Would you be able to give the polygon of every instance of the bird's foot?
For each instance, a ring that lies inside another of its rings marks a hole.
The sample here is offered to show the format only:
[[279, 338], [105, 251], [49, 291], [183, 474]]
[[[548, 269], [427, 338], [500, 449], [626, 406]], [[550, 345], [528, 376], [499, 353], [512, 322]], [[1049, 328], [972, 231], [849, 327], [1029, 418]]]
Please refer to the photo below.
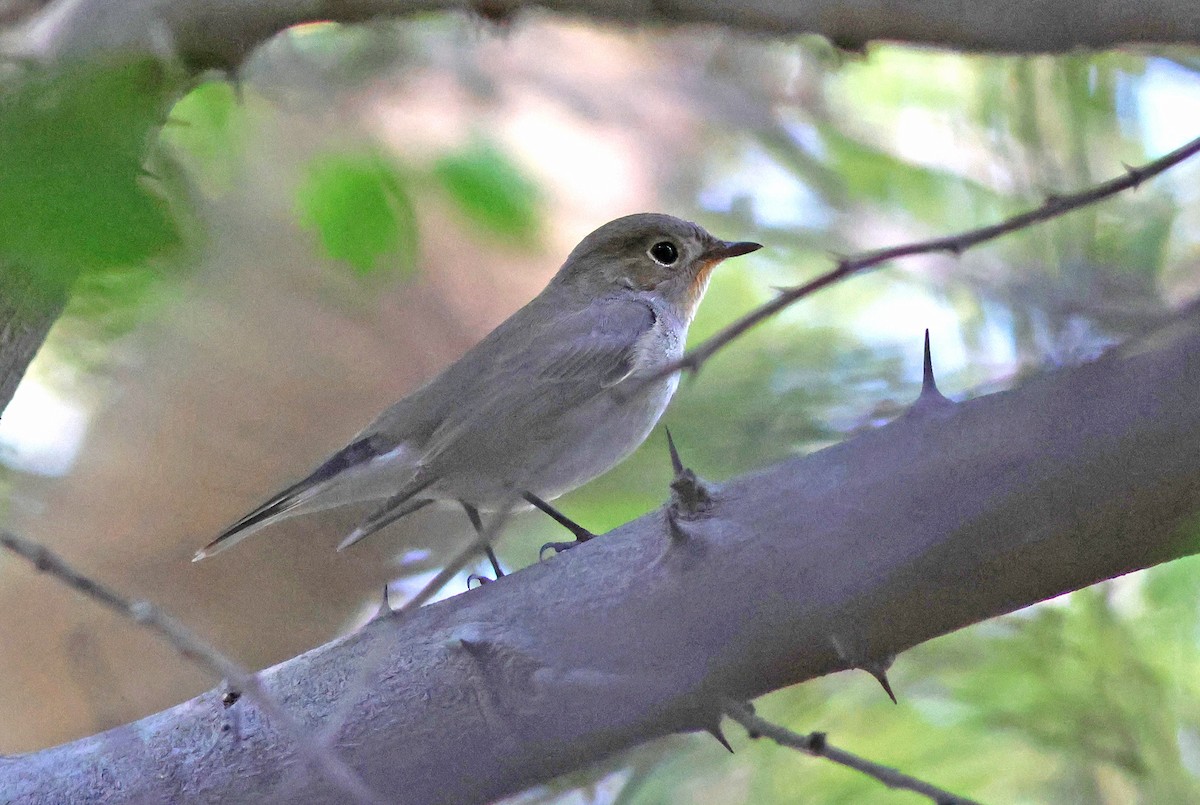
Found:
[[544, 560], [547, 550], [552, 550], [556, 555], [564, 551], [569, 550], [591, 539], [594, 535], [589, 534], [586, 538], [577, 537], [575, 540], [563, 542], [549, 542], [544, 544], [539, 551], [539, 560]]

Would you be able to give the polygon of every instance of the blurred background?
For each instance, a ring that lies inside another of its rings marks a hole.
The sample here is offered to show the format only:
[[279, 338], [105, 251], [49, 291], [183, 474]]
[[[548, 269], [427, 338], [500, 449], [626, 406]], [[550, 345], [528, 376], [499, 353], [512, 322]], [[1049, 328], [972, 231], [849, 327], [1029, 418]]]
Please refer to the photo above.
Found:
[[[1116, 174], [1200, 135], [1200, 56], [1190, 50], [989, 58], [884, 45], [848, 54], [817, 38], [765, 40], [712, 29], [638, 31], [530, 14], [505, 28], [450, 15], [376, 26], [304, 25], [270, 41], [231, 79], [214, 74], [189, 89], [154, 127], [137, 194], [106, 195], [83, 157], [77, 183], [38, 191], [48, 204], [67, 205], [95, 241], [131, 248], [81, 274], [75, 296], [0, 422], [4, 520], [96, 577], [162, 606], [243, 664], [264, 668], [357, 627], [376, 609], [385, 583], [400, 601], [471, 535], [462, 513], [424, 510], [342, 555], [332, 550], [364, 511], [351, 509], [285, 522], [202, 564], [188, 561], [217, 531], [338, 448], [385, 406], [436, 373], [542, 288], [577, 240], [604, 221], [653, 209], [696, 220], [724, 239], [757, 239], [767, 248], [720, 268], [690, 334], [694, 344], [775, 293], [829, 268], [835, 256], [979, 226]], [[890, 421], [919, 391], [923, 328], [931, 328], [940, 386], [952, 399], [997, 390], [1047, 368], [1087, 360], [1200, 293], [1200, 164], [1186, 164], [1134, 192], [964, 254], [914, 258], [832, 287], [746, 335], [683, 383], [666, 417], [688, 465], [716, 481]], [[1200, 801], [1200, 562], [1185, 560], [1095, 587], [925, 644], [900, 656], [890, 674], [899, 707], [864, 672], [844, 673], [773, 694], [759, 704], [767, 717], [986, 802], [1179, 803]], [[180, 702], [213, 683], [157, 640], [0, 556], [0, 753], [28, 751], [97, 732]], [[706, 735], [663, 740], [516, 800], [611, 803], [921, 802], [837, 767], [746, 737], [731, 725], [732, 756]], [[568, 515], [599, 533], [662, 504], [671, 472], [660, 427], [630, 461], [559, 502]], [[160, 110], [140, 108], [147, 84], [98, 78], [70, 125], [47, 128], [24, 156], [66, 164], [81, 137], [117, 136]], [[534, 562], [541, 542], [565, 537], [544, 516], [524, 515], [508, 527], [498, 552], [509, 569]], [[32, 98], [9, 90], [7, 116]]]

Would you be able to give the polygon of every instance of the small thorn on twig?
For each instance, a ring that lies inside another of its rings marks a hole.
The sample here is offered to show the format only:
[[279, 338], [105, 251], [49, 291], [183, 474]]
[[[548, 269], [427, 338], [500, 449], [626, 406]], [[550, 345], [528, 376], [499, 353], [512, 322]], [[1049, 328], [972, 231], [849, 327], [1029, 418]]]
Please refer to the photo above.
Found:
[[947, 242], [944, 247], [944, 251], [956, 258], [961, 257], [964, 251], [964, 247], [960, 241], [956, 239], [954, 239]]
[[1048, 193], [1045, 197], [1043, 204], [1044, 207], [1049, 208], [1055, 208], [1059, 206], [1064, 202], [1064, 198], [1060, 195], [1056, 193]]
[[230, 689], [221, 695], [221, 701], [225, 709], [227, 709], [231, 707], [239, 701], [242, 695], [241, 691]]
[[1132, 188], [1137, 189], [1144, 179], [1144, 175], [1142, 171], [1127, 163], [1121, 162], [1122, 165], [1126, 173], [1130, 178], [1132, 182]]

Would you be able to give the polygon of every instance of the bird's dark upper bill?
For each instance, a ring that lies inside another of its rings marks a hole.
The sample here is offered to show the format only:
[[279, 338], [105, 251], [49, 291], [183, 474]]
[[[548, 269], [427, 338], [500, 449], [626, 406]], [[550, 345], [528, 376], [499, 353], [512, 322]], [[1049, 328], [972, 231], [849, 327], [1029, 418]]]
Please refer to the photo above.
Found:
[[762, 245], [754, 242], [740, 242], [720, 241], [706, 251], [706, 256], [717, 259], [724, 259], [744, 255], [755, 251], [762, 248]]

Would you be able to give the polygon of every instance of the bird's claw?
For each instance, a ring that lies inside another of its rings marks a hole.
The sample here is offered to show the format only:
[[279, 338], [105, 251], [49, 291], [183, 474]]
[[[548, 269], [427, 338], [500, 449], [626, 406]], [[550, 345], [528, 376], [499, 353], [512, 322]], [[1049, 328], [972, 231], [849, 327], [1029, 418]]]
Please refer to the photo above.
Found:
[[574, 548], [584, 541], [577, 539], [566, 542], [549, 542], [544, 544], [539, 551], [539, 561], [544, 561], [546, 557], [545, 555], [547, 550], [553, 550], [555, 555], [564, 551]]
[[473, 581], [478, 583], [480, 587], [493, 581], [491, 578], [478, 574], [472, 573], [467, 578], [467, 589], [469, 590], [473, 589], [471, 585]]

